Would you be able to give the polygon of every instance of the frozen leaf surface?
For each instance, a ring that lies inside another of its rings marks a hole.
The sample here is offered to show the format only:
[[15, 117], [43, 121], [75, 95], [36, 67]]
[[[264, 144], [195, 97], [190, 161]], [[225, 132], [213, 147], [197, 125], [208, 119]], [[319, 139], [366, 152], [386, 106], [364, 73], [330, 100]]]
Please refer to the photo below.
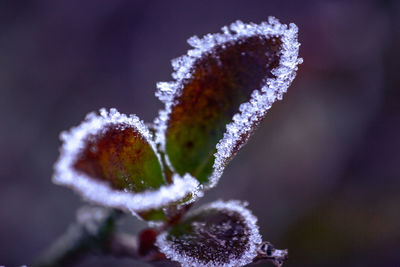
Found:
[[96, 203], [133, 212], [155, 210], [170, 203], [179, 201], [189, 195], [197, 193], [199, 183], [189, 175], [182, 176], [173, 175], [171, 185], [165, 182], [159, 157], [156, 151], [152, 137], [146, 126], [135, 115], [127, 116], [113, 109], [108, 112], [102, 108], [99, 115], [90, 112], [83, 123], [67, 132], [61, 134], [62, 145], [59, 159], [55, 166], [55, 173], [52, 180], [58, 184], [69, 186], [89, 200]]
[[106, 125], [99, 133], [87, 136], [84, 141], [85, 146], [78, 155], [73, 167], [78, 171], [82, 172], [94, 178], [110, 182], [111, 186], [116, 189], [134, 192], [141, 192], [151, 188], [155, 189], [160, 187], [164, 182], [159, 161], [155, 153], [145, 138], [134, 126], [124, 123]]
[[195, 36], [187, 40], [194, 48], [185, 55], [172, 61], [174, 70], [173, 77], [175, 81], [158, 83], [158, 90], [156, 94], [165, 104], [165, 110], [161, 111], [155, 122], [157, 133], [156, 140], [167, 155], [169, 164], [179, 174], [189, 173], [201, 183], [211, 187], [216, 184], [226, 164], [248, 139], [274, 101], [281, 98], [294, 78], [297, 66], [302, 61], [298, 57], [297, 27], [293, 24], [289, 26], [279, 23], [275, 18], [270, 18], [268, 23], [254, 24], [246, 24], [239, 21], [222, 28], [222, 33], [205, 35], [202, 39]]
[[160, 234], [157, 239], [157, 245], [161, 251], [170, 259], [178, 262], [183, 266], [242, 266], [252, 262], [254, 258], [258, 255], [257, 249], [261, 243], [261, 237], [256, 222], [257, 220], [245, 206], [242, 202], [234, 201], [225, 202], [218, 201], [201, 208], [194, 212], [185, 220], [180, 224], [175, 226], [167, 232]]

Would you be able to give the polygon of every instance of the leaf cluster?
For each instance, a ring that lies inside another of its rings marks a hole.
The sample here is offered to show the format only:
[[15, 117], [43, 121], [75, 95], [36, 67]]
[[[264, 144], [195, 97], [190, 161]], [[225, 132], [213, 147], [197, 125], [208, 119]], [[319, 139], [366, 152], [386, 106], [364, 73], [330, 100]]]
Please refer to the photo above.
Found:
[[297, 28], [294, 24], [286, 25], [271, 17], [268, 22], [259, 24], [236, 22], [222, 29], [222, 33], [208, 34], [202, 38], [192, 37], [188, 41], [193, 48], [185, 55], [172, 61], [174, 81], [158, 83], [156, 96], [166, 105], [152, 124], [145, 124], [137, 116], [121, 114], [115, 109], [102, 109], [97, 113], [90, 113], [80, 125], [61, 134], [62, 145], [59, 158], [55, 165], [54, 182], [71, 188], [93, 203], [127, 212], [159, 226], [155, 243], [165, 256], [185, 266], [242, 266], [254, 261], [257, 257], [268, 255], [259, 248], [264, 247], [256, 223], [256, 219], [246, 207], [245, 203], [234, 201], [218, 201], [187, 214], [192, 204], [203, 195], [205, 191], [217, 185], [225, 167], [246, 142], [265, 116], [274, 101], [280, 100], [294, 78], [298, 65], [302, 60], [298, 55]]

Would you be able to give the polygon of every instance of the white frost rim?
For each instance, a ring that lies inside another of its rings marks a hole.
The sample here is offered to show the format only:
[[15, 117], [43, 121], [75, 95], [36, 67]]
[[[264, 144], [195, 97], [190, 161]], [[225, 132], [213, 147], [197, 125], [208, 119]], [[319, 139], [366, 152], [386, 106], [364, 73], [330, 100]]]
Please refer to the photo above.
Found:
[[203, 262], [189, 256], [176, 248], [173, 243], [167, 240], [168, 231], [161, 233], [157, 238], [156, 244], [161, 252], [165, 254], [167, 258], [178, 262], [183, 266], [198, 266], [204, 267], [221, 266], [226, 267], [243, 266], [252, 262], [257, 255], [258, 246], [263, 242], [257, 225], [257, 219], [246, 207], [248, 203], [234, 200], [226, 201], [219, 200], [201, 207], [187, 216], [192, 216], [202, 212], [203, 210], [212, 209], [239, 213], [249, 230], [249, 243], [245, 253], [238, 259], [232, 259], [230, 263], [210, 262]]
[[155, 143], [152, 140], [152, 135], [142, 121], [137, 116], [133, 115], [128, 116], [120, 113], [115, 109], [110, 109], [109, 113], [105, 109], [100, 109], [100, 116], [93, 112], [88, 114], [83, 122], [78, 126], [73, 128], [68, 132], [62, 132], [60, 138], [63, 143], [60, 149], [60, 155], [54, 167], [53, 183], [70, 187], [81, 195], [87, 200], [104, 206], [121, 209], [125, 211], [129, 211], [136, 215], [136, 212], [159, 208], [173, 202], [179, 201], [190, 193], [194, 196], [191, 201], [202, 195], [201, 187], [196, 179], [187, 174], [182, 177], [176, 174], [173, 177], [173, 183], [169, 185], [165, 185], [153, 191], [147, 191], [139, 193], [126, 192], [113, 189], [105, 182], [91, 178], [87, 175], [74, 169], [73, 164], [78, 154], [84, 146], [84, 140], [87, 136], [99, 133], [106, 125], [115, 124], [125, 125], [129, 127], [134, 127], [146, 140], [150, 145], [159, 159], [160, 165], [162, 166], [161, 161], [155, 147]]
[[[213, 168], [213, 172], [209, 179], [210, 181], [205, 188], [211, 188], [215, 186], [222, 175], [224, 168], [234, 154], [233, 150], [235, 146], [241, 139], [241, 135], [251, 132], [252, 128], [256, 125], [260, 117], [264, 117], [267, 111], [276, 100], [281, 100], [283, 95], [295, 77], [297, 69], [297, 65], [302, 63], [302, 58], [298, 58], [298, 53], [300, 44], [297, 39], [298, 29], [294, 22], [288, 25], [282, 24], [275, 17], [269, 17], [268, 22], [264, 22], [258, 25], [253, 23], [246, 24], [240, 21], [236, 21], [228, 27], [222, 27], [222, 33], [208, 34], [201, 39], [196, 36], [189, 38], [188, 42], [194, 49], [188, 51], [186, 55], [180, 57], [172, 60], [172, 64], [174, 71], [172, 74], [174, 81], [157, 83], [157, 90], [156, 95], [165, 105], [165, 109], [159, 112], [159, 116], [155, 119], [154, 123], [156, 131], [156, 143], [160, 145], [160, 149], [165, 153], [165, 134], [167, 127], [169, 116], [175, 103], [174, 99], [182, 94], [183, 85], [183, 81], [192, 77], [193, 65], [197, 59], [201, 58], [204, 53], [208, 53], [216, 46], [245, 37], [264, 35], [270, 37], [281, 37], [282, 43], [281, 57], [278, 67], [271, 71], [277, 77], [267, 79], [266, 84], [259, 90], [254, 90], [249, 101], [240, 105], [238, 113], [233, 116], [233, 121], [226, 126], [226, 130], [223, 137], [216, 146], [217, 151], [214, 155], [216, 157]], [[169, 166], [172, 170], [174, 166]], [[239, 148], [244, 145], [244, 142]]]

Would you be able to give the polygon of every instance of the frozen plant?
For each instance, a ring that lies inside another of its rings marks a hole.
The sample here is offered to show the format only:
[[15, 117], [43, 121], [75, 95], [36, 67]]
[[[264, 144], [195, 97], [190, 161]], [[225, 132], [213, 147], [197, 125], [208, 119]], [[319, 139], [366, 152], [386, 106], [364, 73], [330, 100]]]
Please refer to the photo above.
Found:
[[[48, 252], [39, 265], [46, 266], [67, 264], [92, 250], [119, 256], [127, 256], [146, 261], [166, 261], [178, 263], [184, 266], [242, 266], [262, 260], [269, 260], [279, 267], [287, 257], [287, 251], [274, 249], [270, 243], [262, 241], [255, 216], [247, 209], [247, 203], [236, 201], [217, 201], [193, 211], [188, 211], [194, 202], [204, 195], [205, 191], [216, 186], [226, 165], [246, 142], [265, 116], [267, 111], [276, 100], [280, 100], [295, 77], [298, 65], [303, 61], [298, 56], [297, 26], [293, 24], [286, 26], [271, 16], [268, 21], [259, 24], [235, 22], [228, 27], [223, 27], [221, 33], [209, 34], [202, 38], [192, 37], [187, 41], [193, 48], [185, 55], [173, 60], [173, 81], [157, 83], [156, 96], [166, 105], [152, 124], [145, 124], [137, 116], [121, 114], [115, 109], [102, 109], [97, 113], [89, 113], [81, 124], [61, 134], [62, 145], [53, 178], [54, 183], [70, 187], [88, 201], [101, 207], [86, 207], [78, 212], [77, 221], [69, 230]], [[114, 224], [116, 219], [127, 212], [149, 223], [149, 228], [142, 231], [139, 238], [115, 231]]]

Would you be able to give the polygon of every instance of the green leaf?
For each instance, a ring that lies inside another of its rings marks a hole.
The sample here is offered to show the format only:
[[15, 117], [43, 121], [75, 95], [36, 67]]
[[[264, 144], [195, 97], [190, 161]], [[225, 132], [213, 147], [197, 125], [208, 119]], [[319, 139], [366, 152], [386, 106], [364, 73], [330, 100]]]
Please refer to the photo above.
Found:
[[75, 157], [72, 163], [72, 168], [77, 172], [82, 173], [91, 178], [107, 182], [115, 189], [127, 192], [142, 192], [149, 189], [156, 189], [165, 183], [159, 159], [156, 154], [150, 143], [149, 135], [137, 117], [124, 117], [119, 114], [114, 118], [109, 114], [104, 114], [104, 117], [95, 117], [99, 127], [92, 132], [86, 132], [91, 129], [89, 124], [84, 124], [74, 130], [84, 132], [79, 151], [75, 151]]
[[84, 122], [69, 131], [62, 134], [61, 138], [63, 142], [59, 159], [55, 166], [54, 182], [71, 187], [89, 201], [106, 206], [129, 211], [135, 214], [143, 214], [145, 219], [154, 220], [162, 220], [166, 219], [160, 208], [176, 203], [196, 194], [198, 183], [195, 179], [187, 175], [182, 178], [175, 174], [170, 179], [170, 183], [165, 182], [160, 159], [155, 148], [155, 144], [146, 126], [135, 115], [127, 116], [120, 113], [114, 109], [109, 111], [101, 110], [99, 115], [93, 113], [89, 114]]
[[157, 240], [157, 245], [161, 251], [170, 259], [178, 262], [184, 266], [243, 266], [253, 261], [258, 256], [258, 248], [261, 243], [261, 239], [256, 224], [256, 218], [245, 207], [242, 203], [235, 201], [226, 202], [218, 201], [201, 208], [196, 211], [181, 223], [173, 227], [167, 232], [162, 233]]
[[120, 190], [135, 192], [141, 192], [150, 189], [156, 189], [165, 184], [160, 163], [153, 149], [144, 137], [135, 127], [121, 123], [122, 124], [112, 124], [106, 125], [97, 135], [90, 135], [85, 138], [85, 146], [79, 153], [73, 166], [77, 171], [82, 172], [91, 177], [109, 182], [113, 188]]
[[[170, 163], [175, 171], [181, 175], [188, 173], [197, 178], [201, 184], [215, 184], [220, 175], [220, 169], [214, 176], [217, 150], [217, 145], [224, 138], [224, 134], [241, 133], [232, 140], [229, 154], [223, 164], [224, 166], [246, 141], [255, 128], [262, 119], [272, 103], [284, 93], [292, 80], [299, 61], [297, 57], [298, 48], [297, 37], [297, 28], [289, 29], [273, 19], [269, 24], [264, 23], [259, 25], [237, 22], [231, 25], [231, 29], [234, 33], [230, 32], [227, 27], [223, 28], [224, 34], [207, 35], [202, 39], [195, 37], [188, 40], [196, 49], [189, 51], [187, 56], [179, 58], [173, 62], [175, 82], [167, 83], [159, 83], [157, 95], [166, 105], [166, 109], [160, 113], [160, 117], [155, 121], [158, 126], [158, 141], [167, 154]], [[228, 129], [227, 125], [233, 121], [235, 114], [238, 116], [245, 115], [235, 129]], [[290, 59], [282, 56], [293, 55]], [[291, 49], [290, 54], [286, 49]]]
[[222, 138], [227, 124], [231, 121], [234, 114], [238, 112], [240, 104], [249, 101], [252, 92], [262, 87], [265, 79], [272, 76], [271, 70], [279, 64], [279, 53], [281, 42], [278, 38], [261, 38], [254, 36], [228, 43], [223, 46], [219, 45], [194, 63], [193, 70], [193, 78], [185, 82], [181, 96], [177, 100], [178, 104], [173, 107], [166, 132], [166, 151], [175, 170], [181, 174], [188, 172], [199, 179], [201, 183], [208, 182], [208, 177], [211, 173], [218, 141]]

